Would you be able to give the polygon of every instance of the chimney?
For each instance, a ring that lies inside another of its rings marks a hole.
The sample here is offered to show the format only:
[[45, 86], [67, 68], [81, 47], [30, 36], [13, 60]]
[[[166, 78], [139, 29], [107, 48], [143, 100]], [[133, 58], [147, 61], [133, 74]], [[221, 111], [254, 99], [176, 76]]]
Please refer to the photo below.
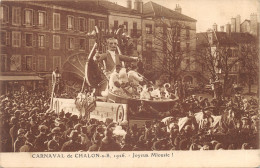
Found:
[[240, 32], [241, 16], [239, 15], [237, 15], [236, 20], [236, 32]]
[[175, 11], [179, 13], [182, 13], [182, 9], [179, 4], [176, 4], [176, 6]]
[[226, 25], [226, 33], [229, 34], [230, 34], [231, 30], [231, 24], [229, 23], [227, 24]]
[[132, 9], [132, 0], [127, 0], [127, 7], [128, 9]]
[[253, 13], [250, 15], [250, 34], [255, 35], [253, 36], [258, 36], [258, 29], [257, 26], [258, 28], [257, 24], [258, 26], [257, 19], [257, 14]]
[[235, 18], [231, 18], [231, 32], [236, 32], [236, 19]]
[[213, 25], [213, 29], [216, 33], [218, 31], [217, 28], [217, 24], [215, 22]]
[[138, 11], [140, 13], [144, 12], [143, 11], [143, 4], [142, 0], [135, 0], [134, 5], [134, 9]]
[[224, 32], [224, 26], [220, 26], [220, 31], [223, 32]]

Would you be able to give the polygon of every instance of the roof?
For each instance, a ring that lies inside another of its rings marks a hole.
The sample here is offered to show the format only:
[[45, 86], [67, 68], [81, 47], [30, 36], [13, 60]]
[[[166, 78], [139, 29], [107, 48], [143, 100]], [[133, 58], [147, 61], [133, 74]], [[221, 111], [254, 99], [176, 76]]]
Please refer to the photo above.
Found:
[[241, 23], [241, 25], [245, 22], [251, 23], [250, 22], [250, 20], [246, 19]]
[[[229, 35], [228, 33], [224, 32], [215, 32], [215, 36], [213, 33], [213, 44], [216, 44], [216, 42], [219, 42], [219, 45], [223, 46], [228, 45], [235, 45], [243, 43], [248, 43], [253, 42], [256, 40], [253, 35], [249, 34], [250, 33], [233, 32]], [[207, 46], [208, 44], [208, 39], [207, 32], [201, 32], [203, 33], [198, 33], [196, 34], [197, 38], [197, 46]]]
[[182, 14], [170, 9], [158, 4], [151, 1], [149, 1], [143, 5], [143, 13], [145, 17], [162, 17], [174, 19], [179, 20], [187, 21], [196, 22], [196, 20], [183, 14]]
[[208, 44], [207, 33], [205, 32], [201, 33], [197, 33], [196, 36], [197, 41], [196, 42], [197, 46], [204, 46], [204, 47], [208, 46]]
[[254, 36], [248, 33], [243, 33], [239, 32], [241, 33], [236, 32], [232, 32], [231, 35], [232, 40], [236, 42], [237, 43], [248, 43], [252, 42], [256, 40]]
[[[43, 1], [39, 0], [41, 1], [31, 1], [33, 2], [40, 3], [48, 5], [54, 5], [67, 8], [71, 8], [77, 10], [93, 12], [96, 12], [102, 14], [107, 14], [107, 10], [103, 6], [99, 5], [100, 1], [91, 1], [93, 0], [87, 1], [68, 1], [64, 0], [56, 1]], [[29, 1], [24, 1], [25, 3]]]
[[130, 9], [125, 7], [109, 1], [99, 1], [99, 5], [106, 9], [110, 11], [113, 11], [123, 13], [139, 14], [141, 13], [137, 13], [139, 12], [133, 9]]
[[225, 46], [226, 45], [236, 45], [235, 41], [227, 34], [229, 33], [223, 32], [214, 32], [216, 33], [216, 38], [217, 38], [216, 40], [218, 41], [219, 45]]

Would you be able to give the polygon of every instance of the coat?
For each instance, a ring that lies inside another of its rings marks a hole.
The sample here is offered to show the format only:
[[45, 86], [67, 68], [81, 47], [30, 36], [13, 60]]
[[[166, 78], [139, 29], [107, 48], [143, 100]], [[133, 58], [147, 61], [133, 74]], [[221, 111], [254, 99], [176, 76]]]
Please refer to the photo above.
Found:
[[81, 144], [77, 142], [75, 142], [71, 140], [66, 142], [65, 142], [62, 147], [61, 150], [63, 152], [75, 152], [83, 149]]
[[101, 62], [104, 60], [106, 65], [105, 64], [106, 68], [106, 71], [110, 71], [110, 72], [114, 70], [116, 66], [117, 65], [121, 65], [121, 62], [119, 61], [124, 61], [128, 62], [135, 61], [135, 59], [131, 57], [117, 54], [115, 54], [115, 62], [114, 62], [112, 57], [110, 53], [108, 51], [105, 53], [99, 55], [101, 56], [97, 59], [100, 63]]

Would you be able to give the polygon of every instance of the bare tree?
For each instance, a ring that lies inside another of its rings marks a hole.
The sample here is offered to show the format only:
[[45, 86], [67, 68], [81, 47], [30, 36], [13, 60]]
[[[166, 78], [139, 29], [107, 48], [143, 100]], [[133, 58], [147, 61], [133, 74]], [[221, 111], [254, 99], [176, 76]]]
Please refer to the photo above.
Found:
[[[248, 86], [248, 92], [251, 93], [251, 86], [254, 80], [258, 81], [259, 75], [259, 50], [256, 43], [252, 43], [254, 44], [245, 44], [241, 46], [241, 75], [243, 75], [243, 77], [246, 77], [246, 81]], [[258, 88], [259, 90], [259, 85]]]
[[[181, 75], [184, 71], [188, 70], [192, 63], [189, 52], [190, 52], [189, 48], [185, 47], [183, 50], [181, 47], [181, 43], [183, 39], [185, 39], [190, 38], [190, 34], [184, 33], [182, 33], [183, 30], [190, 29], [190, 28], [183, 23], [176, 21], [166, 20], [168, 21], [160, 20], [157, 23], [155, 30], [154, 41], [154, 49], [157, 55], [156, 59], [157, 59], [158, 63], [156, 64], [155, 65], [157, 69], [162, 73], [160, 74], [167, 76], [168, 81], [167, 82], [175, 81], [179, 80]], [[183, 61], [187, 59], [189, 59], [189, 61], [185, 62]]]
[[[230, 77], [231, 72], [233, 72], [233, 68], [235, 68], [241, 60], [241, 56], [240, 58], [239, 55], [238, 45], [232, 41], [229, 37], [225, 36], [225, 40], [224, 38], [221, 44], [221, 42], [217, 40], [212, 40], [215, 38], [213, 37], [209, 37], [209, 33], [203, 33], [201, 37], [199, 38], [203, 38], [203, 42], [197, 45], [197, 59], [196, 61], [200, 64], [204, 66], [206, 73], [209, 72], [210, 74], [210, 78], [214, 80], [221, 78], [223, 78], [224, 81], [223, 86], [223, 90], [224, 96], [228, 95], [231, 91], [232, 85], [234, 82]], [[214, 36], [215, 31], [214, 33], [213, 31], [213, 36]]]

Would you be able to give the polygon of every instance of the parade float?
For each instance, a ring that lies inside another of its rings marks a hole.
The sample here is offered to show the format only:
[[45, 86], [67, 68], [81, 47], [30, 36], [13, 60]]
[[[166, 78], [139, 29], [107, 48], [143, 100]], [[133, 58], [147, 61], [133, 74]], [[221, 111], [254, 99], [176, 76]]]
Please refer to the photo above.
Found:
[[[118, 123], [131, 123], [131, 121], [156, 119], [160, 119], [170, 115], [170, 112], [178, 98], [171, 96], [167, 90], [171, 87], [168, 83], [164, 84], [160, 89], [143, 76], [139, 74], [146, 81], [144, 85], [136, 88], [138, 94], [131, 95], [113, 92], [108, 89], [108, 78], [105, 74], [105, 70], [106, 66], [104, 62], [98, 63], [93, 60], [95, 53], [104, 51], [105, 43], [104, 36], [97, 26], [92, 33], [96, 37], [96, 41], [88, 56], [80, 55], [76, 55], [66, 62], [63, 67], [63, 71], [62, 75], [54, 71], [53, 74], [53, 85], [51, 97], [51, 103], [50, 108], [57, 113], [61, 111], [67, 112], [89, 118], [95, 118], [99, 120], [105, 120], [107, 117]], [[79, 80], [82, 84], [80, 91], [77, 96], [73, 99], [59, 98], [56, 93], [59, 81], [61, 76], [69, 80]], [[122, 28], [120, 28], [114, 33], [117, 37], [118, 41], [122, 40]], [[117, 48], [117, 53], [121, 55], [120, 44]], [[164, 92], [165, 93], [162, 97], [160, 92]], [[124, 68], [125, 63], [121, 62]], [[143, 96], [148, 94], [150, 96]]]

